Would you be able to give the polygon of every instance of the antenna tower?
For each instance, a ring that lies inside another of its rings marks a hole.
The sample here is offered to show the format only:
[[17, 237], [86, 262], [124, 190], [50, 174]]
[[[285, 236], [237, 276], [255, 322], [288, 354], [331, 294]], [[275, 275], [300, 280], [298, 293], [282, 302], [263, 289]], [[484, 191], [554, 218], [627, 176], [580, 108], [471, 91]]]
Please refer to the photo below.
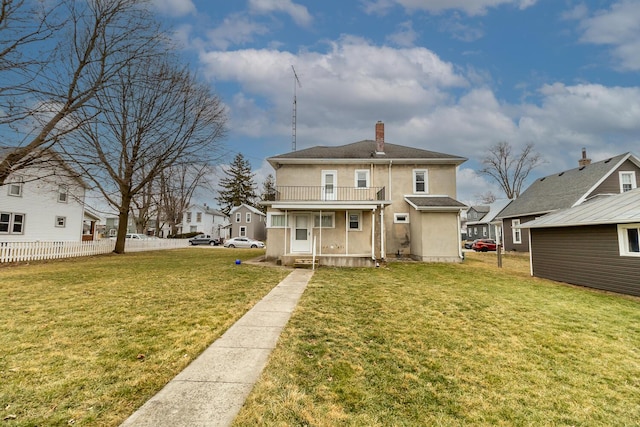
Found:
[[295, 69], [292, 64], [291, 68], [292, 68], [294, 78], [293, 87], [293, 101], [292, 124], [292, 151], [296, 151], [296, 131], [297, 113], [297, 109], [296, 88], [297, 86], [301, 87], [301, 84], [296, 73]]

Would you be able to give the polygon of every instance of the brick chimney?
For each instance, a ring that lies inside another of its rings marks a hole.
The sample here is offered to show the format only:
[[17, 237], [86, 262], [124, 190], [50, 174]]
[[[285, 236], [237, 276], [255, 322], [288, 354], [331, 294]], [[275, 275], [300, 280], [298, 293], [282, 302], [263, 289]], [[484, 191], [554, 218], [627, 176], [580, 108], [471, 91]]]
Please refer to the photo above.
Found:
[[591, 159], [587, 158], [586, 148], [582, 148], [582, 157], [579, 161], [579, 167], [583, 167], [587, 165], [591, 164]]
[[376, 153], [384, 153], [384, 124], [381, 120], [376, 123], [375, 129], [376, 145]]

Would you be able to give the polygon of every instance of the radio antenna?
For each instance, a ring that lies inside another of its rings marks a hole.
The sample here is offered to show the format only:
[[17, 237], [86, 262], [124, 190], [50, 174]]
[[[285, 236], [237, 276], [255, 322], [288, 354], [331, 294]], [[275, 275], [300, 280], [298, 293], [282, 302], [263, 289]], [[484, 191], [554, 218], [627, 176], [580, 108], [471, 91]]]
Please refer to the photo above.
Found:
[[296, 151], [296, 139], [297, 113], [297, 109], [296, 88], [299, 87], [301, 88], [301, 83], [292, 64], [291, 68], [292, 68], [294, 78], [293, 87], [293, 101], [292, 124], [292, 151]]

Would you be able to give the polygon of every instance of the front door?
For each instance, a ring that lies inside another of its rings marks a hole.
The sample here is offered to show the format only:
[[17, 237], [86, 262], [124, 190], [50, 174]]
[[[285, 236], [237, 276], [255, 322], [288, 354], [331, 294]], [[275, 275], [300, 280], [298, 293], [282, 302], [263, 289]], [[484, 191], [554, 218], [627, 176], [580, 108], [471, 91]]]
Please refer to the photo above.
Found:
[[294, 215], [293, 220], [292, 240], [291, 249], [292, 252], [303, 253], [307, 253], [311, 252], [311, 235], [309, 214], [300, 214], [298, 215]]

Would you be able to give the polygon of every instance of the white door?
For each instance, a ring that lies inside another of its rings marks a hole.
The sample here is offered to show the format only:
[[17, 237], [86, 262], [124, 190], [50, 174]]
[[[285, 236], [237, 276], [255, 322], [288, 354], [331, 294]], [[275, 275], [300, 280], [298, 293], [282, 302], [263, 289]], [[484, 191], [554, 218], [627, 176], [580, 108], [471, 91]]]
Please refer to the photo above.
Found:
[[336, 200], [337, 171], [328, 171], [324, 170], [326, 171], [322, 171], [322, 182], [323, 200]]
[[291, 250], [292, 252], [305, 253], [311, 252], [311, 239], [310, 220], [308, 214], [302, 215], [294, 215], [293, 224]]

